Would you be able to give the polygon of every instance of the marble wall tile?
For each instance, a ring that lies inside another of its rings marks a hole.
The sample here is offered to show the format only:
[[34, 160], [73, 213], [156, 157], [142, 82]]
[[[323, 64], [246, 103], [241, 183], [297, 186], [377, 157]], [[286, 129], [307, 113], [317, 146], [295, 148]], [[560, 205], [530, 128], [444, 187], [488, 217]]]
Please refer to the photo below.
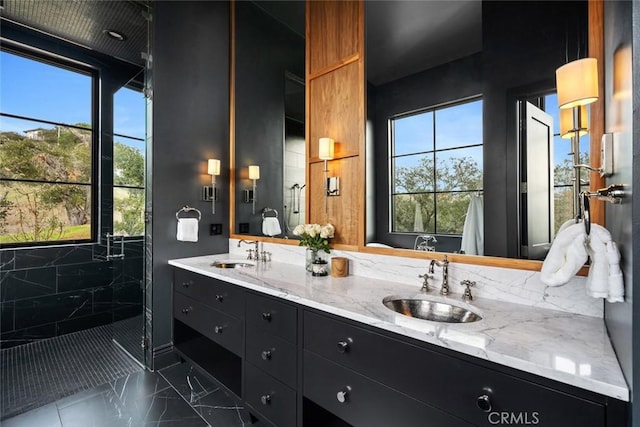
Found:
[[112, 313], [109, 311], [71, 319], [59, 322], [56, 323], [56, 335], [62, 335], [108, 324], [112, 322]]
[[84, 244], [86, 245], [58, 246], [34, 248], [15, 249], [15, 269], [21, 269], [74, 264], [90, 262], [92, 259], [92, 244]]
[[0, 305], [0, 333], [2, 333], [14, 330], [14, 301], [4, 302]]
[[106, 262], [97, 262], [58, 267], [57, 274], [57, 292], [65, 292], [83, 289], [111, 286], [114, 282], [118, 280], [122, 270], [120, 263]]
[[11, 270], [15, 269], [15, 250], [3, 249], [0, 252], [0, 271], [4, 271]]
[[[449, 281], [451, 292], [461, 294], [464, 288], [459, 284], [463, 279], [475, 281], [476, 285], [472, 291], [475, 296], [579, 314], [603, 318], [604, 308], [603, 300], [590, 297], [586, 292], [586, 278], [577, 276], [573, 278], [565, 285], [557, 287], [549, 287], [541, 282], [539, 272], [459, 263], [451, 263], [449, 267]], [[404, 283], [415, 286], [418, 291], [423, 281], [417, 276], [428, 272], [428, 260], [345, 251], [334, 250], [326, 257], [342, 256], [348, 258], [350, 274], [354, 275]], [[264, 243], [264, 249], [271, 252], [273, 261], [303, 266], [305, 257], [305, 248], [293, 245], [286, 245], [270, 243]], [[229, 239], [229, 253], [235, 258], [242, 259], [246, 258], [245, 246], [238, 248], [238, 239]], [[436, 266], [434, 278], [431, 282], [438, 289], [442, 284], [442, 269]]]
[[56, 267], [45, 267], [36, 269], [16, 270], [4, 272], [0, 275], [0, 283], [1, 301], [5, 302], [8, 301], [54, 294], [56, 293]]
[[50, 295], [41, 297], [19, 300], [15, 302], [15, 329], [21, 329], [71, 319], [91, 314], [92, 308], [92, 292], [84, 291], [70, 293]]
[[3, 333], [0, 336], [0, 346], [2, 349], [24, 344], [48, 338], [55, 336], [56, 332], [56, 327], [55, 323], [49, 323], [51, 324], [41, 325], [34, 327]]

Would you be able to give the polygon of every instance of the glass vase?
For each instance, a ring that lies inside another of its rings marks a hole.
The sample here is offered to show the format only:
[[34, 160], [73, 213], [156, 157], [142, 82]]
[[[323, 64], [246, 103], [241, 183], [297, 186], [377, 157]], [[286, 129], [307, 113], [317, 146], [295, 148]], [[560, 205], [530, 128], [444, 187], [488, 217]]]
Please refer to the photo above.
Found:
[[313, 263], [319, 258], [318, 251], [317, 249], [306, 248], [305, 261], [305, 266], [307, 271], [312, 272], [313, 272]]

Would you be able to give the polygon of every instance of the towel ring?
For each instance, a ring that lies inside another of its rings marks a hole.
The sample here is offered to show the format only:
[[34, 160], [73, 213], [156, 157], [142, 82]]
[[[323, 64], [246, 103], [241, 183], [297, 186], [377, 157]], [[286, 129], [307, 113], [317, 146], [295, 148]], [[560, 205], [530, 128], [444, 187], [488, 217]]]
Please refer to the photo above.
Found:
[[198, 216], [198, 221], [202, 220], [201, 219], [201, 213], [198, 209], [190, 207], [187, 205], [186, 205], [180, 209], [180, 210], [176, 212], [175, 217], [176, 215], [176, 219], [180, 219], [179, 214], [182, 212], [188, 212], [193, 211], [197, 212]]
[[272, 208], [266, 207], [262, 210], [262, 217], [263, 221], [266, 217], [265, 214], [270, 212], [274, 213], [274, 216], [272, 217], [278, 218], [278, 211]]
[[583, 221], [585, 228], [586, 235], [589, 236], [591, 227], [590, 209], [589, 192], [585, 191], [581, 193], [581, 208]]

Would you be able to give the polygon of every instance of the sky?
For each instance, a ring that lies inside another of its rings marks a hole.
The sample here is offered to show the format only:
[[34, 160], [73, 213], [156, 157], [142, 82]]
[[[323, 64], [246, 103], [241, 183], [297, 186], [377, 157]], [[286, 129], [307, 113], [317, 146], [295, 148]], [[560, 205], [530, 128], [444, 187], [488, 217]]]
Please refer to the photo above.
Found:
[[[7, 113], [68, 124], [91, 123], [91, 78], [88, 76], [29, 59], [3, 51], [0, 55], [0, 111]], [[143, 95], [139, 92], [124, 88], [114, 95], [114, 133], [145, 139], [145, 101]], [[22, 134], [26, 130], [41, 127], [51, 129], [52, 125], [4, 117], [0, 117], [0, 132], [14, 131]], [[117, 137], [116, 140], [132, 146], [144, 152], [144, 142]]]

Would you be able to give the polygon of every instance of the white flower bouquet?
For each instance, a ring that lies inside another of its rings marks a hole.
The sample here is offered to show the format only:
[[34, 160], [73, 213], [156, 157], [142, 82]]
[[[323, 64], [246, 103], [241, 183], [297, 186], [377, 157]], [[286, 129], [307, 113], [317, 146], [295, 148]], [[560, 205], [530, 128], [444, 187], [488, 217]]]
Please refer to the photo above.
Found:
[[327, 224], [323, 226], [316, 224], [301, 224], [294, 227], [293, 234], [300, 237], [300, 246], [305, 246], [314, 251], [318, 251], [322, 250], [326, 253], [330, 253], [329, 239], [334, 238], [335, 228], [332, 224]]

